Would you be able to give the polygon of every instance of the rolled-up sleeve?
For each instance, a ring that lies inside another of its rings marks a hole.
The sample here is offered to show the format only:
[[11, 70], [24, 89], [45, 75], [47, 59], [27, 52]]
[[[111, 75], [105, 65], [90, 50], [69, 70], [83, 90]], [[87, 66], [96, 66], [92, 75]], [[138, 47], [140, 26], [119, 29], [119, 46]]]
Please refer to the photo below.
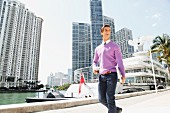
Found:
[[118, 47], [115, 51], [115, 55], [118, 66], [119, 69], [123, 77], [125, 76], [125, 71], [122, 58], [122, 54], [120, 48]]

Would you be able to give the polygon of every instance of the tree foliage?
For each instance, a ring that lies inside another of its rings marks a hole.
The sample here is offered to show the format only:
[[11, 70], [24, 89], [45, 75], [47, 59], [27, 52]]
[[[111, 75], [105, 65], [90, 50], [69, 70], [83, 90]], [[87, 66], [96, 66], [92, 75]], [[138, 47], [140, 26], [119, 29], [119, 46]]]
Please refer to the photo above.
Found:
[[159, 56], [157, 57], [160, 62], [163, 62], [167, 64], [169, 73], [170, 75], [170, 36], [166, 34], [161, 35], [163, 36], [158, 36], [154, 38], [153, 43], [153, 45], [151, 47], [151, 52], [154, 53], [159, 53]]

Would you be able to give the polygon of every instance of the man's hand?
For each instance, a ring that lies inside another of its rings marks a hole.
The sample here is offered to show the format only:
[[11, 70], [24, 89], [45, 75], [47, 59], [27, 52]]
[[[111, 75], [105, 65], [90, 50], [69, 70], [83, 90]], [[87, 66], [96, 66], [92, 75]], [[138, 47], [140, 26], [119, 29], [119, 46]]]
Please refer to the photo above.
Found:
[[98, 74], [99, 72], [99, 70], [94, 70], [93, 72], [94, 74]]
[[125, 76], [121, 77], [121, 83], [124, 84], [125, 82]]

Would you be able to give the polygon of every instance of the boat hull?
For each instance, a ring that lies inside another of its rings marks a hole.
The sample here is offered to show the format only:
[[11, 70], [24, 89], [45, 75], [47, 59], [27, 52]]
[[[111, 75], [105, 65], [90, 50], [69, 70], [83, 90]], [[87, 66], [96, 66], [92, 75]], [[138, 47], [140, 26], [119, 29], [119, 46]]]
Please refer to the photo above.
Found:
[[28, 97], [24, 99], [26, 100], [25, 101], [28, 103], [39, 102], [51, 101], [55, 101], [66, 100], [73, 99], [71, 98], [33, 98], [29, 97], [31, 98]]

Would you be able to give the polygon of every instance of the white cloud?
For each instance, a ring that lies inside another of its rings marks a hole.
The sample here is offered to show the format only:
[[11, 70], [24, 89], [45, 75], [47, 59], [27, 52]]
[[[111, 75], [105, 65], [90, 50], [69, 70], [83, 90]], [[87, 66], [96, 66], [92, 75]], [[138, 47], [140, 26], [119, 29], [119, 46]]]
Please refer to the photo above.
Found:
[[157, 23], [153, 23], [155, 24], [152, 24], [152, 28], [153, 27], [157, 26]]
[[157, 14], [152, 15], [152, 18], [160, 20], [161, 18], [161, 14], [159, 13], [155, 13]]
[[[161, 20], [161, 13], [156, 13], [152, 15], [146, 15], [145, 18], [148, 19], [150, 18], [158, 21]], [[145, 10], [146, 13], [149, 13], [149, 10]]]

